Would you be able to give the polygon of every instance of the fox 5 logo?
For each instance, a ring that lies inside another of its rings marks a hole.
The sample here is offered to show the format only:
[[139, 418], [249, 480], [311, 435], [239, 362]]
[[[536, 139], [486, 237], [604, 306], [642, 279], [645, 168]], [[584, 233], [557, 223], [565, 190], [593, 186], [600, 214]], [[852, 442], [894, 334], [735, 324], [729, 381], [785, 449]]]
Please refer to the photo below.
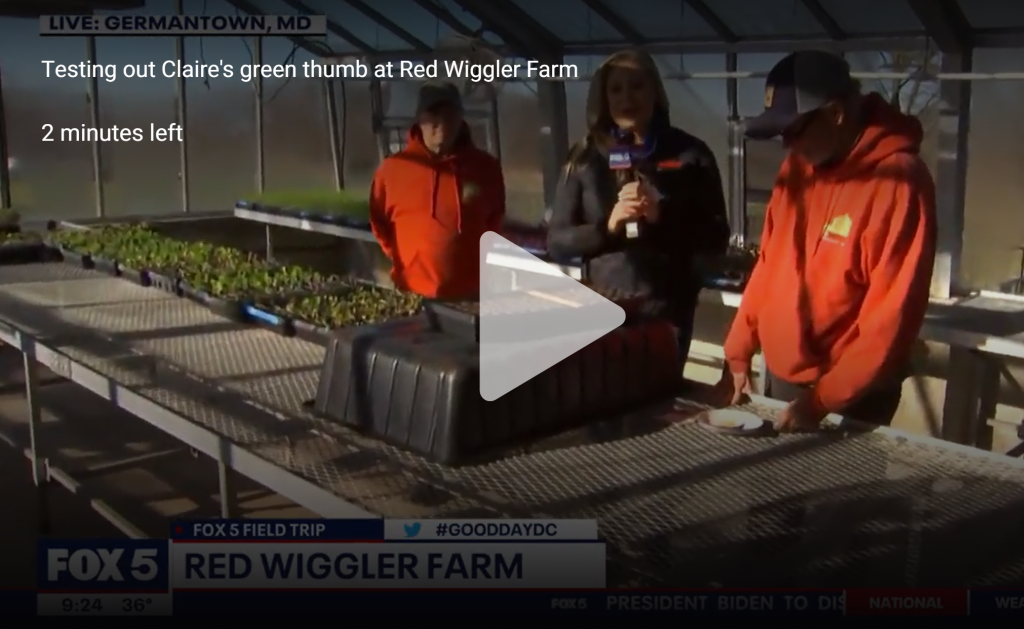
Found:
[[551, 602], [551, 609], [572, 610], [583, 610], [587, 608], [587, 600], [584, 598], [553, 598]]
[[47, 576], [49, 581], [57, 581], [68, 575], [79, 582], [123, 582], [127, 580], [146, 582], [152, 581], [159, 573], [159, 551], [153, 548], [115, 549], [98, 549], [83, 548], [72, 550], [65, 548], [49, 548], [47, 552]]

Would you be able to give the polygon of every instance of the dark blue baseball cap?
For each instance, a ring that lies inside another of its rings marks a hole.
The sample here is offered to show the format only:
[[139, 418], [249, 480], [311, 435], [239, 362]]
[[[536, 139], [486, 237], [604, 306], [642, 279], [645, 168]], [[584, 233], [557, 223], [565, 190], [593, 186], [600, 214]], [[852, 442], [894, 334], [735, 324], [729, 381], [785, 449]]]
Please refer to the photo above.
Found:
[[745, 132], [748, 137], [755, 139], [769, 139], [779, 136], [800, 117], [817, 110], [849, 92], [855, 84], [850, 72], [850, 66], [843, 58], [829, 52], [818, 50], [807, 50], [792, 53], [777, 63], [769, 73], [765, 85], [765, 111], [756, 117], [746, 121]]

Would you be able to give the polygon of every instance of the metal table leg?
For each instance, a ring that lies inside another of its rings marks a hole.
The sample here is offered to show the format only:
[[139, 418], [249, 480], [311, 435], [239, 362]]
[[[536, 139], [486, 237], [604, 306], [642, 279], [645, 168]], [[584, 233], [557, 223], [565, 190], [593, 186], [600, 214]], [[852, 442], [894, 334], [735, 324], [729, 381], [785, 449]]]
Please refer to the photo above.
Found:
[[942, 439], [991, 451], [992, 444], [992, 430], [987, 421], [993, 417], [998, 397], [1001, 374], [998, 358], [973, 350], [951, 346], [945, 403], [943, 408]]
[[232, 484], [229, 456], [226, 442], [222, 442], [217, 462], [218, 466], [218, 480], [220, 503], [220, 512], [222, 518], [232, 518], [235, 511], [234, 506], [234, 493]]
[[39, 397], [38, 374], [39, 365], [33, 356], [25, 353], [23, 358], [26, 398], [29, 414], [29, 431], [31, 460], [34, 484], [36, 488], [37, 498], [37, 508], [38, 528], [40, 535], [49, 535], [52, 530], [48, 498], [49, 476], [47, 462], [42, 456], [40, 444], [41, 416], [41, 409]]

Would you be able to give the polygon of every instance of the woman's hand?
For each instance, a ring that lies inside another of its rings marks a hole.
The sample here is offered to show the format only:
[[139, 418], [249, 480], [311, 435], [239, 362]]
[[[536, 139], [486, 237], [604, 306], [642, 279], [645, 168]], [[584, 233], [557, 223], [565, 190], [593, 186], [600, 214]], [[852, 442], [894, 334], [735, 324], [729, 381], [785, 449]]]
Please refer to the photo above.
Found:
[[636, 181], [628, 183], [619, 191], [619, 202], [634, 202], [638, 204], [640, 215], [652, 222], [657, 222], [660, 215], [660, 206], [659, 202], [661, 195], [647, 182]]
[[638, 200], [619, 200], [613, 208], [607, 223], [607, 228], [609, 233], [614, 233], [620, 230], [625, 223], [636, 220], [643, 215], [642, 202]]

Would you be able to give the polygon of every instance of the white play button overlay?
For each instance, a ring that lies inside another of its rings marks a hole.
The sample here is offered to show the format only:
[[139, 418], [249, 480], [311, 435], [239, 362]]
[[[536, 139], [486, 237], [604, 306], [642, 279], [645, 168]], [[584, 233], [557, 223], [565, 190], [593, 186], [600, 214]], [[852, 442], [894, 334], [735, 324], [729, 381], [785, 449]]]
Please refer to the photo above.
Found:
[[[480, 395], [484, 400], [494, 401], [624, 324], [627, 315], [621, 307], [590, 290], [574, 279], [555, 270], [543, 261], [494, 232], [487, 232], [481, 238], [479, 327]], [[509, 291], [508, 269], [487, 263], [496, 257], [518, 257], [534, 268], [546, 268], [544, 273], [517, 272], [515, 290]]]

